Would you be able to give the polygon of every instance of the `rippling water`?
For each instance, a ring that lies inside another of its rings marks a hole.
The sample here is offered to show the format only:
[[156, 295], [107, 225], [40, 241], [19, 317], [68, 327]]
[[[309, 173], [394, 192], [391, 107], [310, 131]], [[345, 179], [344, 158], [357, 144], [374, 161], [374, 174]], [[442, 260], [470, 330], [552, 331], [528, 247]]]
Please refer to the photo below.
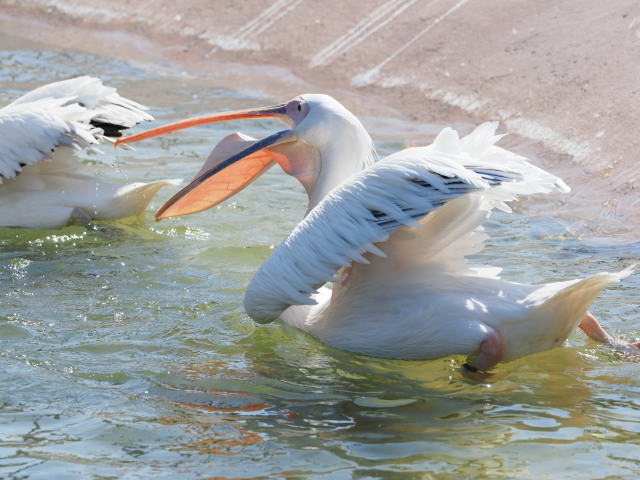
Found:
[[[139, 218], [51, 230], [0, 229], [0, 478], [77, 478], [453, 478], [636, 478], [640, 471], [640, 363], [574, 333], [564, 347], [499, 366], [490, 377], [472, 380], [462, 375], [459, 358], [412, 362], [373, 359], [334, 350], [285, 325], [256, 326], [242, 311], [244, 288], [255, 270], [304, 213], [305, 196], [296, 183], [275, 168], [230, 202], [198, 215], [155, 223], [151, 211]], [[0, 36], [0, 99], [3, 103], [42, 83], [87, 73], [99, 76], [125, 94], [151, 106], [159, 123], [216, 110], [270, 104], [285, 100], [262, 92], [144, 68], [85, 54], [56, 51]], [[518, 214], [493, 216], [487, 230], [493, 235], [480, 259], [504, 267], [506, 278], [533, 282], [582, 276], [601, 270], [619, 270], [639, 260], [640, 250], [634, 238], [623, 235], [581, 238], [573, 221], [543, 213], [556, 210], [551, 200], [536, 199]], [[258, 137], [274, 130], [264, 122], [196, 129], [138, 145], [136, 154], [122, 151], [118, 162], [108, 147], [103, 157], [81, 155], [100, 176], [131, 181], [179, 177], [191, 178], [216, 139], [238, 127]], [[605, 291], [592, 310], [615, 335], [630, 340], [640, 335], [639, 275]], [[365, 118], [382, 155], [436, 131], [439, 127], [396, 124], [377, 118]], [[157, 208], [172, 192], [166, 190], [152, 203]]]

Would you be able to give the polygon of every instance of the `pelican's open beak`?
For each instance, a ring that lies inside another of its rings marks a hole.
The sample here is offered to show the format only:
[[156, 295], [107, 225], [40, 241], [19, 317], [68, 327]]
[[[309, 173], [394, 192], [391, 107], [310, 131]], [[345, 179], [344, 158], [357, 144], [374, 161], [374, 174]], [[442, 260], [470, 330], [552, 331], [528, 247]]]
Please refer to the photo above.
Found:
[[258, 141], [246, 140], [239, 136], [225, 138], [219, 145], [223, 145], [228, 150], [237, 150], [250, 143], [248, 147], [226, 158], [217, 158], [215, 148], [210, 158], [195, 179], [171, 198], [157, 211], [155, 216], [156, 220], [198, 212], [209, 208], [225, 200], [244, 188], [274, 164], [278, 153], [268, 148], [297, 140], [294, 130], [284, 130]]
[[[225, 200], [245, 187], [274, 164], [278, 153], [268, 148], [297, 140], [294, 130], [284, 130], [259, 141], [253, 141], [250, 137], [230, 136], [224, 139], [214, 150], [196, 178], [188, 185], [176, 194], [160, 208], [156, 214], [156, 220], [198, 212], [209, 208]], [[251, 109], [213, 114], [180, 121], [126, 137], [117, 139], [115, 145], [135, 142], [183, 129], [211, 123], [254, 118], [277, 118], [287, 124], [292, 123], [286, 113], [286, 103], [258, 109]]]

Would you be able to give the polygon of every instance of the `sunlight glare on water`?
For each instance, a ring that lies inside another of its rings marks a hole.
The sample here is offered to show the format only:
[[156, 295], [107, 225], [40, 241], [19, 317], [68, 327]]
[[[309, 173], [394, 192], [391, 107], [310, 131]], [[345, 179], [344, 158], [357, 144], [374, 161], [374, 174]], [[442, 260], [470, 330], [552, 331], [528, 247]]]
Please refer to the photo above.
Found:
[[[246, 190], [220, 206], [201, 214], [155, 223], [151, 209], [140, 218], [50, 230], [0, 229], [0, 385], [0, 478], [380, 478], [572, 478], [635, 478], [640, 471], [639, 358], [623, 356], [574, 333], [564, 347], [502, 365], [484, 379], [468, 379], [461, 373], [461, 357], [427, 361], [396, 361], [369, 358], [334, 350], [281, 323], [258, 327], [243, 312], [242, 299], [248, 280], [276, 245], [305, 213], [305, 196], [300, 186], [274, 168]], [[86, 54], [56, 51], [2, 37], [0, 99], [5, 103], [42, 83], [88, 73], [101, 77], [124, 95], [151, 106], [157, 121], [147, 126], [214, 111], [272, 104], [288, 100], [257, 91], [210, 84], [204, 79], [173, 76]], [[525, 209], [513, 215], [494, 215], [486, 227], [492, 237], [478, 260], [502, 266], [506, 278], [529, 282], [566, 279], [601, 271], [623, 269], [638, 260], [640, 249], [630, 237], [580, 239], [566, 222]], [[274, 131], [272, 122], [247, 122], [204, 127], [137, 144], [135, 152], [120, 151], [118, 163], [109, 147], [102, 156], [79, 155], [99, 175], [124, 181], [145, 181], [178, 177], [191, 178], [216, 140], [238, 128], [259, 138]], [[605, 291], [592, 310], [614, 334], [629, 341], [640, 335], [639, 281], [637, 274]], [[382, 119], [368, 118], [381, 156], [403, 146], [406, 139], [425, 135], [422, 130], [385, 131]], [[155, 209], [174, 192], [165, 189], [151, 204]], [[550, 199], [527, 202], [543, 213]]]

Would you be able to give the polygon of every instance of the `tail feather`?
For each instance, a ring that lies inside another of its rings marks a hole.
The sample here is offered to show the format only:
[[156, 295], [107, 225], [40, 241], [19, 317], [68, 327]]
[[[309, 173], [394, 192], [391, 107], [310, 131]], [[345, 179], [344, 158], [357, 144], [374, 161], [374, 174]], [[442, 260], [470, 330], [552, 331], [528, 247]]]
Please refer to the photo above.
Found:
[[529, 354], [544, 351], [559, 345], [572, 333], [582, 320], [589, 307], [601, 291], [608, 286], [619, 281], [632, 273], [635, 266], [631, 266], [623, 271], [615, 273], [606, 272], [594, 274], [582, 280], [547, 284], [535, 291], [524, 300], [524, 304], [529, 304], [532, 309], [527, 321], [533, 331], [527, 336], [523, 336], [519, 326], [514, 324], [514, 332], [509, 332], [511, 325], [501, 329], [502, 336], [509, 339], [505, 343], [507, 349], [504, 356], [504, 360], [508, 360]]
[[94, 209], [92, 218], [106, 220], [110, 220], [138, 215], [146, 208], [159, 189], [169, 186], [177, 186], [182, 183], [182, 179], [170, 179], [144, 183], [138, 182], [126, 185], [118, 186], [116, 192], [112, 192], [110, 196], [106, 198], [103, 204], [98, 203]]
[[544, 304], [544, 308], [554, 312], [566, 311], [568, 315], [577, 310], [581, 312], [580, 318], [587, 310], [589, 306], [598, 294], [605, 288], [611, 284], [618, 282], [621, 278], [619, 273], [602, 272], [588, 277], [562, 289]]
[[[578, 281], [564, 283], [564, 286], [543, 303], [539, 304], [537, 308], [549, 318], [553, 317], [557, 319], [557, 323], [569, 322], [569, 332], [577, 326], [586, 312], [592, 302], [603, 289], [612, 284], [618, 282], [633, 272], [634, 267], [630, 267], [620, 272], [614, 273], [604, 272], [595, 274]], [[547, 286], [558, 285], [562, 287], [563, 283], [559, 284], [551, 284]]]

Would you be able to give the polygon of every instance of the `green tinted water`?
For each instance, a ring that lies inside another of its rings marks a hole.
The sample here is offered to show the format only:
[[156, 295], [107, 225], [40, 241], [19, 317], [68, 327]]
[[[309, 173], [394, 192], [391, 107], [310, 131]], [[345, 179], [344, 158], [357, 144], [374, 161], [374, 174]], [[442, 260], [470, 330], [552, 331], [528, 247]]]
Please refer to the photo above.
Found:
[[[242, 311], [242, 297], [247, 282], [272, 249], [304, 214], [305, 198], [300, 186], [275, 168], [248, 189], [219, 207], [197, 215], [155, 223], [151, 211], [139, 218], [49, 231], [0, 229], [0, 478], [359, 478], [567, 478], [636, 478], [640, 471], [640, 365], [638, 358], [624, 357], [575, 333], [563, 348], [502, 365], [483, 381], [467, 379], [460, 370], [461, 358], [413, 362], [373, 359], [330, 349], [297, 330], [278, 323], [257, 327]], [[272, 104], [286, 99], [232, 85], [211, 87], [206, 80], [153, 71], [90, 55], [58, 52], [0, 37], [5, 50], [0, 52], [0, 99], [4, 103], [41, 83], [87, 73], [99, 76], [125, 94], [150, 106], [159, 123], [216, 110]], [[631, 236], [577, 238], [570, 220], [543, 214], [553, 206], [543, 198], [534, 200], [522, 214], [494, 216], [487, 228], [492, 235], [482, 259], [504, 267], [506, 278], [532, 282], [582, 276], [601, 270], [618, 270], [638, 261], [640, 248]], [[271, 124], [248, 122], [202, 128], [139, 144], [136, 153], [121, 152], [118, 167], [111, 149], [105, 148], [104, 164], [95, 156], [81, 155], [99, 176], [134, 181], [193, 176], [215, 141], [236, 128], [259, 137], [274, 131]], [[604, 292], [592, 310], [613, 333], [628, 340], [640, 336], [639, 275]], [[382, 155], [401, 147], [406, 139], [429, 138], [422, 130], [398, 123], [392, 131], [383, 119], [365, 118]], [[151, 206], [156, 208], [173, 192], [163, 191]]]

